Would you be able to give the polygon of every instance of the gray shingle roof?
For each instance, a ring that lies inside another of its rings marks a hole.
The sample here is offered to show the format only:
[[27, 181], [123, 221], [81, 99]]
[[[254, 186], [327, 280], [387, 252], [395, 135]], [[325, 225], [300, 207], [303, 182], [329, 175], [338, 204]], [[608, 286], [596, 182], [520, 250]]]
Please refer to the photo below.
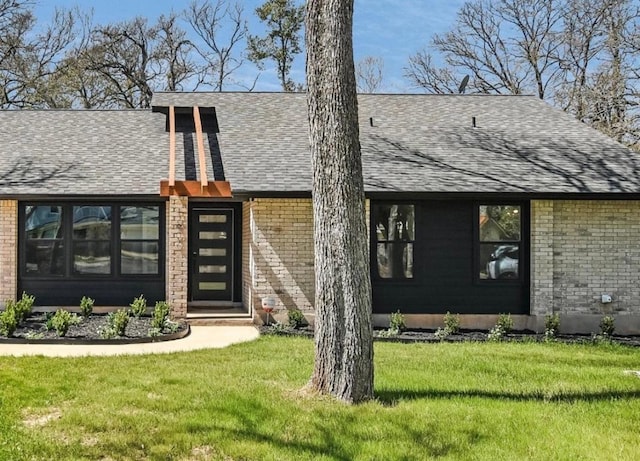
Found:
[[[365, 184], [368, 192], [490, 192], [563, 193], [640, 192], [640, 174], [637, 154], [534, 97], [457, 95], [359, 95], [360, 128]], [[168, 177], [168, 134], [165, 130], [165, 115], [150, 111], [0, 111], [0, 195], [158, 195], [160, 180]], [[309, 192], [311, 184], [310, 161], [305, 94], [272, 93], [157, 93], [153, 99], [153, 106], [207, 106], [216, 108], [220, 132], [205, 139], [209, 177], [214, 178], [210, 149], [219, 148], [225, 175], [235, 193]], [[196, 178], [192, 133], [178, 133], [177, 179]]]
[[[25, 111], [0, 111], [0, 196], [38, 195], [158, 195], [160, 190], [160, 180], [168, 178], [169, 137], [165, 130], [165, 115], [146, 110], [102, 110], [93, 111], [73, 110]], [[177, 178], [196, 177], [193, 157], [194, 135], [177, 133], [177, 148], [182, 160], [176, 163]], [[211, 163], [208, 159], [209, 178], [213, 178]]]
[[[368, 191], [429, 192], [518, 192], [529, 193], [640, 192], [640, 164], [637, 154], [533, 96], [431, 95], [359, 95], [360, 132], [365, 186]], [[220, 127], [220, 144], [226, 175], [234, 191], [309, 190], [311, 182], [305, 94], [253, 93], [157, 93], [152, 101], [154, 105], [192, 105], [215, 106]], [[476, 128], [472, 127], [472, 116], [476, 121]]]

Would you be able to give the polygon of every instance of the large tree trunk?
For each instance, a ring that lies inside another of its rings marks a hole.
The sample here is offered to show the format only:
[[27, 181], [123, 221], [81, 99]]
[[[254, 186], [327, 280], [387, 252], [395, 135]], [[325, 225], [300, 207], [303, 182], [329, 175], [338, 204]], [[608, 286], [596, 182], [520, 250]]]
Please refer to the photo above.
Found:
[[371, 312], [371, 289], [365, 215], [365, 203], [359, 137], [357, 102], [352, 43], [353, 0], [308, 0], [306, 25], [308, 105], [313, 172], [313, 195], [316, 292], [315, 303], [315, 364], [310, 383], [312, 389], [329, 394], [348, 402], [358, 402], [373, 398], [373, 358]]

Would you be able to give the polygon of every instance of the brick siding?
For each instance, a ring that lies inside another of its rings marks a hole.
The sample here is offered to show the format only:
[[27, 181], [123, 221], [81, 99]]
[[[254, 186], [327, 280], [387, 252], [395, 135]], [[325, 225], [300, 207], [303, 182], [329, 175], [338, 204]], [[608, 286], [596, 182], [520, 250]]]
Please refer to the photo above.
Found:
[[18, 268], [17, 251], [18, 244], [17, 240], [18, 222], [18, 202], [15, 200], [0, 200], [0, 303], [3, 307], [5, 300], [17, 298], [17, 272]]
[[171, 315], [175, 318], [185, 318], [187, 313], [188, 267], [188, 197], [170, 196], [167, 207], [166, 273], [166, 299], [171, 307]]
[[255, 199], [244, 204], [243, 213], [243, 301], [246, 307], [251, 307], [256, 314], [262, 315], [261, 301], [266, 297], [272, 297], [276, 303], [275, 309], [283, 316], [287, 309], [297, 308], [306, 313], [313, 312], [314, 291], [313, 223], [312, 204], [311, 199]]
[[[532, 201], [532, 314], [542, 315], [554, 312], [567, 315], [574, 314], [640, 314], [640, 201]], [[601, 294], [609, 294], [614, 298], [611, 304], [602, 304]]]

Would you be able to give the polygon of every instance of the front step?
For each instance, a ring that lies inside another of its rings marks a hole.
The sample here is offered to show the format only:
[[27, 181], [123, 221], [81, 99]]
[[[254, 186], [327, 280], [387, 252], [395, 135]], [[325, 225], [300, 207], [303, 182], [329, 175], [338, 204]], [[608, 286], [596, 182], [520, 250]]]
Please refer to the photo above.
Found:
[[192, 316], [188, 315], [186, 319], [187, 323], [192, 326], [255, 326], [252, 318], [248, 317], [238, 318], [210, 317]]

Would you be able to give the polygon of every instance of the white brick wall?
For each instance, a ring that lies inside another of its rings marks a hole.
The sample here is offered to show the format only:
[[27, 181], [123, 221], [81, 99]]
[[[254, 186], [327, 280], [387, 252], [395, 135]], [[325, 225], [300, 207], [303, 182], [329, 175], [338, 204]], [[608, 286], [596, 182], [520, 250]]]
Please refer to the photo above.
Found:
[[[640, 315], [640, 201], [532, 201], [532, 240], [531, 244], [532, 274], [532, 314], [541, 315], [556, 312], [563, 314], [631, 314]], [[601, 304], [601, 294], [612, 294], [613, 304]]]
[[553, 250], [552, 246], [553, 238], [553, 202], [549, 200], [531, 201], [531, 238], [530, 242], [531, 248], [530, 254], [531, 262], [531, 315], [545, 315], [551, 313], [553, 309]]
[[17, 278], [18, 262], [17, 258], [18, 238], [18, 202], [15, 200], [0, 200], [0, 304], [4, 305], [5, 300], [17, 298]]
[[276, 310], [282, 313], [288, 309], [297, 308], [305, 312], [312, 312], [315, 293], [314, 288], [313, 219], [311, 199], [255, 199], [243, 205], [243, 301], [247, 307], [252, 306], [255, 312], [260, 313], [263, 298], [269, 296], [276, 300]]

